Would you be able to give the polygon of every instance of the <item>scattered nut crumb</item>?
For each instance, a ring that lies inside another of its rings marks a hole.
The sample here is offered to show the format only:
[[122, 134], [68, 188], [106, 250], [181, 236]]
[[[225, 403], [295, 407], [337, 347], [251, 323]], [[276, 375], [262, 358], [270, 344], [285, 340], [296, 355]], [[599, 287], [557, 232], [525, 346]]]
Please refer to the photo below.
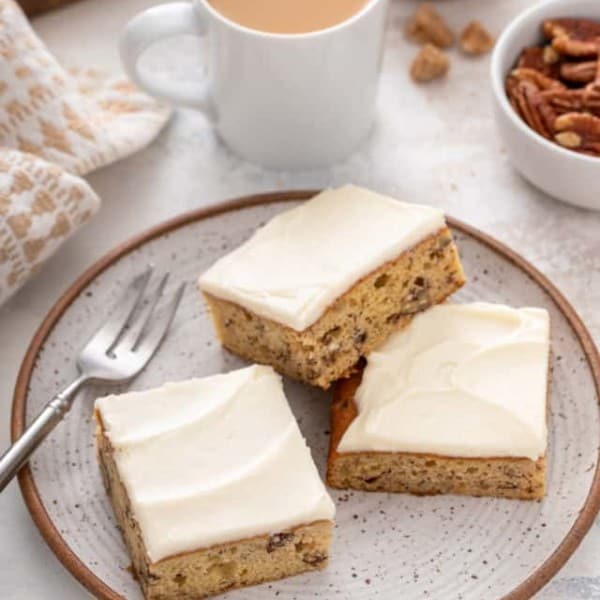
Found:
[[494, 39], [488, 31], [483, 26], [479, 21], [471, 21], [464, 29], [460, 37], [460, 47], [462, 51], [468, 54], [477, 55], [485, 54], [491, 50], [494, 44]]
[[427, 82], [442, 77], [448, 72], [450, 65], [449, 59], [443, 51], [431, 44], [426, 44], [421, 50], [415, 58], [412, 64], [410, 72], [412, 79], [417, 82]]
[[444, 19], [431, 4], [426, 3], [419, 6], [416, 12], [408, 21], [405, 31], [406, 35], [410, 40], [420, 44], [425, 44], [429, 43], [441, 48], [446, 48], [450, 46], [454, 43], [454, 34]]

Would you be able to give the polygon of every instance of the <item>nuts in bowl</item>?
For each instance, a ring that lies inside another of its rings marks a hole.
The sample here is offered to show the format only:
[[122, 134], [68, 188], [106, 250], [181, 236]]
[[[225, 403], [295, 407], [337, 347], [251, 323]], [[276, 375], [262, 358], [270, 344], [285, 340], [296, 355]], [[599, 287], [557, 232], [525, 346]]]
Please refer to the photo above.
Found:
[[546, 38], [544, 45], [525, 47], [518, 61], [517, 68], [511, 71], [506, 80], [506, 93], [515, 110], [534, 131], [568, 149], [600, 158], [600, 23], [589, 19], [560, 18], [544, 20], [542, 30]]
[[579, 206], [600, 210], [599, 184], [600, 180], [600, 2], [596, 0], [548, 0], [527, 10], [511, 22], [499, 38], [492, 55], [491, 72], [495, 118], [509, 157], [514, 166], [525, 178], [551, 196]]

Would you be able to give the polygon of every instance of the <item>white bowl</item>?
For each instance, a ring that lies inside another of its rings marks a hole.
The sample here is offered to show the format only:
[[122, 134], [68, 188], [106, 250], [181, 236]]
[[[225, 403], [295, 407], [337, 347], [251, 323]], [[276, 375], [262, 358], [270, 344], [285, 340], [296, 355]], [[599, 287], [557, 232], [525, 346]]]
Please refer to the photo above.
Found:
[[551, 196], [572, 204], [600, 211], [600, 158], [581, 154], [568, 150], [543, 138], [528, 126], [513, 109], [506, 95], [505, 88], [506, 76], [514, 66], [523, 47], [539, 44], [542, 40], [541, 24], [545, 19], [563, 17], [582, 17], [600, 21], [600, 0], [549, 0], [536, 5], [522, 13], [511, 22], [502, 33], [495, 47], [491, 62], [491, 74], [496, 121], [512, 164], [530, 182]]

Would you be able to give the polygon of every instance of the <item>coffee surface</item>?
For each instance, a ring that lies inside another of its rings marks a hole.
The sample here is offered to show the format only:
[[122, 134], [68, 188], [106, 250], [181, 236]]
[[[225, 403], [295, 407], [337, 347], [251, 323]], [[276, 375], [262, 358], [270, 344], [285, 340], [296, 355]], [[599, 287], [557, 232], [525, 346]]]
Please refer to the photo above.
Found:
[[249, 28], [265, 32], [276, 33], [305, 33], [327, 28], [342, 22], [349, 18], [365, 6], [368, 0], [207, 0], [211, 5], [219, 12], [232, 21]]

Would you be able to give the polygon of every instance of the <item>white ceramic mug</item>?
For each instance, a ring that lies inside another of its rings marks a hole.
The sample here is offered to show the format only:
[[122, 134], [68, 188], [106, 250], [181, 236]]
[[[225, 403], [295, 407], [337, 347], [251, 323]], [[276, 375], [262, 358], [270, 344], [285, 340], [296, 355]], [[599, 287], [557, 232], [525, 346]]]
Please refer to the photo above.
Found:
[[[349, 155], [368, 134], [373, 120], [388, 0], [368, 0], [363, 8], [347, 20], [329, 28], [304, 34], [274, 34], [250, 29], [231, 21], [218, 12], [205, 0], [159, 5], [138, 15], [129, 22], [121, 39], [120, 48], [123, 64], [131, 79], [150, 94], [177, 104], [200, 109], [213, 121], [222, 139], [237, 153], [247, 159], [273, 168], [296, 169], [325, 166], [339, 161]], [[186, 82], [166, 82], [138, 68], [139, 58], [148, 47], [159, 40], [182, 34], [208, 36], [207, 76], [202, 80]]]

